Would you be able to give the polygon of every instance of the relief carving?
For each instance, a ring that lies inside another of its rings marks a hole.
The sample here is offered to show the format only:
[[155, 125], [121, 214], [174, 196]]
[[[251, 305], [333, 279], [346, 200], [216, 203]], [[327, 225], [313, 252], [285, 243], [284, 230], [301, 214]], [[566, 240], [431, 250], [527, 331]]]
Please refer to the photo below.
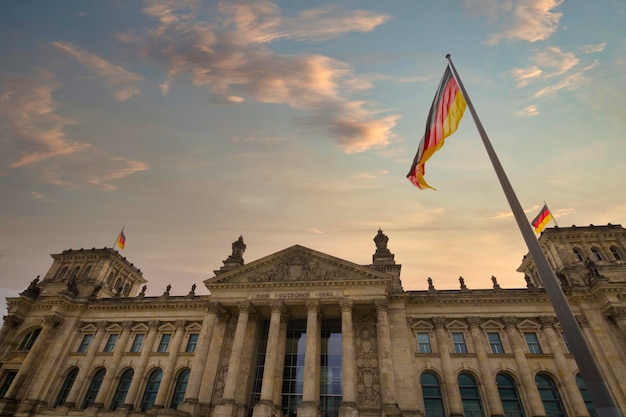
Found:
[[357, 370], [357, 391], [358, 403], [365, 407], [377, 408], [381, 406], [381, 392], [378, 362], [378, 351], [376, 327], [376, 320], [372, 313], [368, 315], [356, 315], [354, 321]]
[[216, 402], [222, 399], [227, 375], [228, 374], [229, 364], [237, 323], [236, 318], [231, 318], [229, 321], [225, 330], [223, 346], [216, 378], [215, 384], [214, 401]]
[[326, 265], [321, 265], [317, 260], [304, 257], [297, 253], [293, 253], [280, 263], [266, 270], [261, 271], [249, 278], [249, 282], [269, 282], [292, 281], [323, 281], [330, 280], [345, 279], [346, 275], [341, 271], [330, 268]]

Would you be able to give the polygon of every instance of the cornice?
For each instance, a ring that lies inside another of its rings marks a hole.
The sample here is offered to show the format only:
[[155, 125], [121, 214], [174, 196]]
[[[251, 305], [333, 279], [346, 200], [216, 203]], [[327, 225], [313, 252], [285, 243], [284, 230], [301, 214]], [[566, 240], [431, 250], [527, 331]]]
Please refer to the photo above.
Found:
[[335, 287], [358, 286], [387, 285], [391, 282], [391, 277], [382, 279], [378, 276], [377, 279], [336, 280], [316, 281], [301, 281], [297, 282], [291, 281], [286, 281], [254, 282], [216, 283], [210, 284], [211, 290], [224, 289], [251, 289], [260, 290], [269, 288], [273, 289], [280, 288], [294, 288], [309, 287], [313, 286], [318, 287]]

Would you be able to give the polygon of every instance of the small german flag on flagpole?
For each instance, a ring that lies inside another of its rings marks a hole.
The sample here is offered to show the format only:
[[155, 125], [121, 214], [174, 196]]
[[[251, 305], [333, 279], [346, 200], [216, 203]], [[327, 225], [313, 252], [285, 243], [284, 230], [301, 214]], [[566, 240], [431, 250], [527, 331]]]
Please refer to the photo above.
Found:
[[543, 207], [537, 216], [533, 219], [532, 224], [536, 233], [539, 234], [541, 233], [549, 222], [552, 221], [556, 222], [545, 201]]
[[124, 225], [118, 236], [114, 245], [115, 246], [116, 246], [123, 250], [125, 246], [126, 237], [125, 239], [124, 229], [125, 225]]

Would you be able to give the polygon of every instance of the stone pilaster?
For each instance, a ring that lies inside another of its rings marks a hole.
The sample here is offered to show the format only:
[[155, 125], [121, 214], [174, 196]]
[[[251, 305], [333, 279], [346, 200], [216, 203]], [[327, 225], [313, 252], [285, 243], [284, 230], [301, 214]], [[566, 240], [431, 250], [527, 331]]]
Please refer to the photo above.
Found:
[[271, 309], [270, 325], [268, 333], [268, 337], [261, 389], [260, 401], [254, 408], [253, 417], [265, 417], [274, 414], [274, 390], [278, 342], [280, 326], [282, 312], [284, 308], [282, 301], [273, 301], [271, 304]]
[[448, 340], [445, 327], [446, 321], [445, 317], [434, 317], [433, 322], [437, 339], [437, 344], [441, 361], [443, 374], [443, 381], [444, 389], [449, 400], [450, 413], [450, 417], [463, 417], [463, 408], [458, 388], [458, 384], [452, 366], [450, 355]]
[[469, 325], [471, 335], [474, 347], [481, 377], [485, 392], [486, 400], [488, 403], [491, 417], [504, 417], [504, 411], [495, 380], [486, 351], [485, 346], [484, 337], [482, 337], [482, 330], [480, 326], [481, 321], [479, 317], [468, 317], [466, 320]]
[[298, 417], [318, 417], [320, 413], [319, 406], [319, 369], [318, 365], [319, 359], [320, 334], [319, 321], [320, 307], [318, 301], [307, 301], [307, 320], [305, 350], [304, 378], [302, 402], [297, 409]]
[[342, 321], [342, 387], [343, 397], [339, 412], [339, 417], [358, 417], [359, 415], [357, 404], [357, 392], [356, 357], [355, 340], [353, 322], [353, 301], [350, 299], [342, 299], [340, 302]]

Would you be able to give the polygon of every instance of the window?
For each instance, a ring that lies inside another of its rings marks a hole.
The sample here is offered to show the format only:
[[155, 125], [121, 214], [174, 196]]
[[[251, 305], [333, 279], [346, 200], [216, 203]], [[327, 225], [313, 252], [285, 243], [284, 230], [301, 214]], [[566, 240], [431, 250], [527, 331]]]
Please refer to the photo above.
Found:
[[525, 417], [516, 385], [512, 378], [504, 374], [497, 374], [496, 381], [497, 387], [504, 411], [504, 417]]
[[110, 334], [108, 338], [105, 346], [103, 350], [104, 352], [108, 352], [108, 353], [112, 352], [114, 348], [119, 335], [117, 334]]
[[118, 383], [114, 396], [109, 408], [111, 410], [115, 410], [123, 405], [131, 383], [132, 379], [134, 375], [134, 371], [131, 367], [123, 372]]
[[564, 333], [562, 331], [561, 334], [566, 350], [566, 353], [570, 353], [570, 350], [568, 342]]
[[452, 334], [452, 338], [454, 347], [454, 351], [457, 353], [467, 353], [467, 348], [465, 343], [464, 334], [461, 332], [453, 332]]
[[166, 352], [170, 341], [171, 339], [171, 334], [163, 334], [160, 341], [157, 352]]
[[613, 246], [611, 246], [610, 249], [611, 253], [616, 260], [622, 260], [623, 258], [621, 254], [621, 252], [617, 247]]
[[140, 351], [145, 335], [143, 334], [137, 334], [135, 337], [130, 351], [135, 353]]
[[187, 386], [190, 374], [190, 370], [185, 368], [179, 375], [176, 381], [172, 398], [170, 405], [170, 409], [176, 409], [179, 404], [183, 402], [185, 393]]
[[425, 372], [421, 377], [421, 383], [425, 412], [426, 417], [445, 417], [445, 413], [442, 394], [440, 384], [438, 378], [433, 373]]
[[16, 371], [7, 371], [5, 375], [4, 381], [3, 381], [1, 386], [0, 387], [0, 398], [4, 397], [8, 391], [17, 373]]
[[78, 348], [78, 352], [82, 353], [86, 352], [93, 338], [93, 334], [85, 334]]
[[41, 331], [41, 327], [33, 330], [25, 336], [20, 344], [18, 349], [21, 350], [25, 350], [27, 351], [31, 349], [35, 342]]
[[543, 353], [537, 337], [536, 333], [532, 332], [527, 332], [523, 334], [525, 335], [524, 336], [528, 347], [529, 353], [534, 354], [541, 354]]
[[185, 351], [188, 352], [195, 352], [197, 345], [199, 337], [199, 333], [190, 333], [189, 336]]
[[142, 399], [141, 406], [141, 411], [145, 411], [153, 407], [161, 381], [162, 375], [163, 373], [161, 369], [155, 369], [150, 375], [147, 382]]
[[480, 398], [480, 394], [474, 377], [467, 373], [461, 373], [458, 377], [458, 384], [462, 402], [464, 411], [464, 417], [484, 417], [481, 399]]
[[487, 333], [491, 349], [491, 352], [495, 354], [501, 354], [505, 353], [501, 338], [499, 333], [497, 332], [491, 332]]
[[425, 332], [420, 332], [417, 334], [419, 354], [420, 353], [432, 353], [432, 351], [430, 341], [430, 337], [429, 333]]
[[66, 400], [79, 372], [79, 368], [73, 368], [67, 375], [60, 390], [54, 403], [53, 404], [53, 408], [61, 406]]
[[584, 262], [585, 259], [584, 258], [580, 250], [575, 248], [574, 247], [573, 251], [578, 262], [579, 261]]
[[591, 251], [593, 255], [595, 261], [602, 261], [603, 259], [603, 258], [598, 248], [592, 248]]
[[548, 376], [544, 374], [537, 374], [535, 379], [544, 408], [546, 412], [546, 417], [567, 417], [556, 386], [553, 380]]
[[597, 417], [597, 412], [594, 405], [592, 401], [585, 382], [579, 374], [576, 377], [576, 382], [580, 391], [582, 397], [585, 403], [587, 409], [591, 417]]
[[94, 375], [88, 389], [80, 409], [85, 409], [92, 405], [95, 401], [100, 388], [104, 379], [106, 372], [106, 368], [100, 368]]

